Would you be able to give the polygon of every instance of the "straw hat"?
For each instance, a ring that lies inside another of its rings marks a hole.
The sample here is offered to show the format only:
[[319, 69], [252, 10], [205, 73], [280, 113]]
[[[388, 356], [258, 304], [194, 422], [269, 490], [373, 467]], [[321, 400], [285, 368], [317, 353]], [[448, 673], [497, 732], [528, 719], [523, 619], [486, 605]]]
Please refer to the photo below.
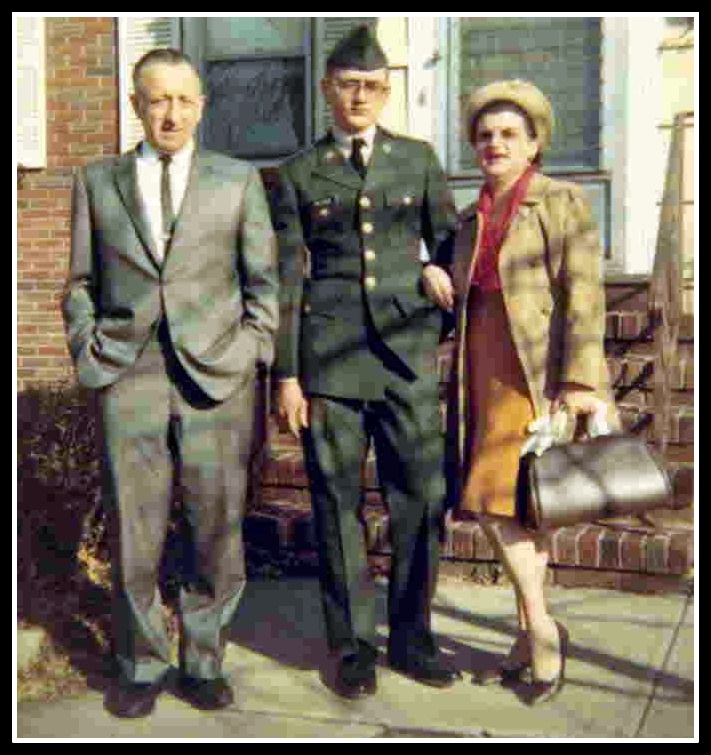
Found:
[[495, 102], [512, 102], [528, 114], [534, 126], [541, 153], [549, 146], [553, 128], [553, 112], [551, 103], [545, 95], [532, 83], [524, 80], [515, 79], [491, 82], [477, 89], [472, 93], [469, 103], [467, 124], [469, 134], [476, 120], [485, 108]]

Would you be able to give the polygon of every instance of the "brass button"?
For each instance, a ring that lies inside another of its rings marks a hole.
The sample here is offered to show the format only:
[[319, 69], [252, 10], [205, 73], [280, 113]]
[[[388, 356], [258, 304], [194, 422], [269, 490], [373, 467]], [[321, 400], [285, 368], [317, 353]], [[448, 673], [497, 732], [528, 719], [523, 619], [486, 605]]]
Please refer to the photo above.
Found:
[[366, 288], [369, 289], [374, 289], [377, 285], [377, 281], [375, 277], [373, 276], [369, 276], [365, 278], [364, 283]]
[[372, 234], [374, 230], [374, 225], [370, 222], [366, 222], [362, 223], [361, 228], [362, 233], [367, 235]]
[[310, 313], [311, 312], [311, 308], [310, 304], [304, 304], [303, 308], [303, 312], [306, 314]]
[[403, 198], [403, 203], [405, 206], [409, 206], [413, 203], [413, 199], [411, 196], [407, 195]]
[[366, 195], [362, 195], [359, 199], [359, 206], [363, 209], [370, 209], [372, 206], [372, 202], [370, 198]]
[[368, 248], [364, 250], [364, 259], [367, 261], [371, 262], [375, 260], [376, 258], [376, 254], [374, 250], [369, 248]]

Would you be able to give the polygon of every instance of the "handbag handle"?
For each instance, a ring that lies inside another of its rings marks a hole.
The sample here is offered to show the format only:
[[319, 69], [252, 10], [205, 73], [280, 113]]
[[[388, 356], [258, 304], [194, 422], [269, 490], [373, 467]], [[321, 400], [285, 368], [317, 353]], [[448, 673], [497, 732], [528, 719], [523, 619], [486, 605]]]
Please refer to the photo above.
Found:
[[[539, 456], [553, 445], [557, 445], [570, 441], [577, 435], [578, 425], [577, 419], [571, 431], [571, 423], [572, 417], [567, 407], [563, 404], [552, 414], [538, 418], [528, 425], [529, 436], [523, 443], [520, 453], [521, 458], [531, 453]], [[596, 412], [585, 416], [585, 432], [588, 438], [592, 438], [611, 434], [611, 428], [607, 418], [607, 405], [599, 399]]]
[[556, 437], [565, 437], [568, 426], [572, 419], [576, 423], [573, 432], [573, 438], [577, 435], [579, 430], [583, 431], [587, 437], [592, 438], [611, 434], [612, 430], [607, 417], [608, 411], [607, 403], [598, 398], [594, 398], [596, 409], [593, 413], [583, 415], [581, 423], [580, 417], [572, 417], [565, 403], [561, 404], [553, 414], [552, 423]]

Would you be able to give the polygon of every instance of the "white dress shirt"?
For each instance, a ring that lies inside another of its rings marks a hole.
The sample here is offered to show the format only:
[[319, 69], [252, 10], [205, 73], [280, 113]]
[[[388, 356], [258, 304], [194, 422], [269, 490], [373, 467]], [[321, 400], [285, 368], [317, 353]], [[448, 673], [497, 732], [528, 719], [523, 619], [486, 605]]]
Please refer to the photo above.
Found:
[[364, 141], [364, 145], [361, 150], [364, 163], [368, 164], [372, 155], [374, 143], [377, 127], [374, 125], [362, 132], [353, 134], [347, 133], [334, 126], [332, 130], [336, 146], [347, 160], [350, 158], [352, 151], [352, 143], [354, 138], [359, 138]]
[[[155, 249], [160, 256], [164, 256], [167, 239], [162, 236], [163, 222], [161, 204], [161, 182], [162, 166], [159, 154], [148, 142], [143, 142], [138, 152], [136, 163], [138, 190], [148, 217]], [[194, 148], [194, 142], [192, 141], [172, 156], [169, 169], [174, 215], [178, 215], [186, 191]]]

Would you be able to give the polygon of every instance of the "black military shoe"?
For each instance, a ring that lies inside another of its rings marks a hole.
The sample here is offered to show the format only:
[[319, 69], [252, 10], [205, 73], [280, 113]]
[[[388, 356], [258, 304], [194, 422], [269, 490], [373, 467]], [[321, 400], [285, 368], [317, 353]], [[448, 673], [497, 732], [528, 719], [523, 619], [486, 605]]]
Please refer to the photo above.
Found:
[[362, 643], [357, 651], [347, 654], [339, 661], [334, 686], [335, 692], [344, 698], [353, 699], [374, 694], [377, 690], [376, 667], [376, 652]]
[[163, 687], [162, 683], [132, 683], [121, 679], [106, 695], [105, 706], [108, 711], [117, 717], [133, 719], [145, 717], [151, 714], [155, 708], [156, 700]]
[[451, 686], [462, 677], [461, 672], [446, 666], [437, 658], [419, 655], [421, 656], [410, 656], [403, 658], [396, 658], [390, 657], [390, 664], [393, 669], [423, 684], [434, 687], [443, 688]]
[[207, 711], [219, 710], [230, 706], [234, 701], [234, 695], [232, 689], [225, 679], [220, 678], [214, 679], [201, 679], [185, 675], [179, 678], [177, 693], [179, 697], [197, 709]]
[[433, 639], [428, 636], [422, 636], [397, 644], [391, 640], [388, 655], [391, 668], [419, 682], [429, 686], [441, 688], [449, 687], [462, 678], [461, 672], [446, 665], [442, 661]]

